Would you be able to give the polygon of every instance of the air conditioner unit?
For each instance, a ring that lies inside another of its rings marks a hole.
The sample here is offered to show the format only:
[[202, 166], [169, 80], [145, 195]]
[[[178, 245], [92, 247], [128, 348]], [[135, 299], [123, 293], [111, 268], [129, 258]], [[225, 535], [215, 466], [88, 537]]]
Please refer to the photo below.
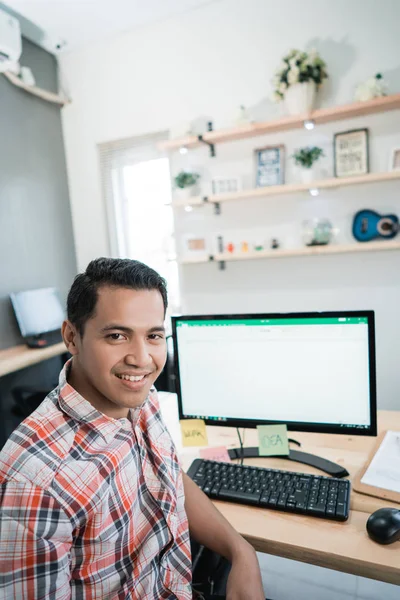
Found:
[[0, 9], [0, 73], [8, 70], [19, 73], [19, 65], [18, 63], [22, 50], [21, 34], [19, 21], [17, 19], [6, 12]]

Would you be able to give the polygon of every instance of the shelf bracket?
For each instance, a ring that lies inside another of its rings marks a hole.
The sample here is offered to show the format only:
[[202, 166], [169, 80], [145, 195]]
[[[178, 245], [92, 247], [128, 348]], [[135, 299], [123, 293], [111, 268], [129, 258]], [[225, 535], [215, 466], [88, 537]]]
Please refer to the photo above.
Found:
[[[218, 266], [220, 270], [224, 270], [226, 269], [226, 265], [225, 261], [221, 260], [223, 261], [218, 261]], [[208, 259], [210, 263], [211, 262], [216, 262], [215, 259], [214, 255], [209, 255]]]
[[201, 135], [198, 135], [198, 141], [201, 143], [208, 145], [210, 149], [210, 155], [211, 157], [215, 157], [216, 156], [215, 151], [215, 145], [203, 139], [203, 135], [199, 134]]

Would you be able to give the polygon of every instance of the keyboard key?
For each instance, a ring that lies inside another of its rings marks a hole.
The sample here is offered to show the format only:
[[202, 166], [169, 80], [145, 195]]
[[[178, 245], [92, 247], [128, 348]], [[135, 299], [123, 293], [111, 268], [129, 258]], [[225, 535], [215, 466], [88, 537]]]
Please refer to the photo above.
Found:
[[258, 505], [259, 503], [260, 495], [255, 493], [251, 494], [245, 492], [241, 492], [229, 490], [221, 490], [219, 495], [219, 499], [230, 499], [235, 500], [239, 502], [241, 501], [244, 503], [254, 504]]
[[308, 505], [307, 508], [307, 513], [320, 516], [324, 516], [325, 514], [325, 505], [323, 504], [316, 504], [314, 505]]

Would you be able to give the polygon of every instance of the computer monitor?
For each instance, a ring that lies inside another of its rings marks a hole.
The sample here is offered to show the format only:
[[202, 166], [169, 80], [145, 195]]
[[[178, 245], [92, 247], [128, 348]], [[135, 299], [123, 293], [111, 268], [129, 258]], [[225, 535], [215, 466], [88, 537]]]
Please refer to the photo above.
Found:
[[45, 334], [59, 331], [65, 317], [65, 313], [55, 288], [44, 288], [42, 289], [30, 290], [10, 294], [12, 304], [20, 330], [22, 336], [26, 339], [28, 346], [35, 347], [41, 347], [61, 340], [61, 336], [50, 336]]
[[176, 380], [180, 419], [201, 418], [209, 425], [223, 425], [237, 427], [255, 427], [261, 424], [284, 423], [289, 430], [358, 435], [376, 435], [376, 386], [374, 311], [308, 313], [172, 316]]

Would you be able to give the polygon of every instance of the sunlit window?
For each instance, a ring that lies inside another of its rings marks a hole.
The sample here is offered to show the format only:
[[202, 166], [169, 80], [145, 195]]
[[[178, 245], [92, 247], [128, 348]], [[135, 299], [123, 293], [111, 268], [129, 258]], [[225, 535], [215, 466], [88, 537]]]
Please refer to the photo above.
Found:
[[[127, 257], [142, 261], [156, 270], [166, 279], [168, 286], [169, 307], [168, 314], [180, 311], [180, 301], [178, 269], [175, 246], [173, 213], [171, 203], [171, 183], [168, 157], [158, 157], [140, 161], [140, 145], [135, 145], [133, 151], [128, 148], [124, 151], [119, 148], [114, 157], [107, 148], [105, 167], [109, 166], [109, 186], [106, 172], [106, 195], [111, 199], [113, 211], [110, 227], [110, 237], [114, 242], [113, 253], [123, 257]], [[151, 155], [147, 144], [143, 151], [144, 157]]]

